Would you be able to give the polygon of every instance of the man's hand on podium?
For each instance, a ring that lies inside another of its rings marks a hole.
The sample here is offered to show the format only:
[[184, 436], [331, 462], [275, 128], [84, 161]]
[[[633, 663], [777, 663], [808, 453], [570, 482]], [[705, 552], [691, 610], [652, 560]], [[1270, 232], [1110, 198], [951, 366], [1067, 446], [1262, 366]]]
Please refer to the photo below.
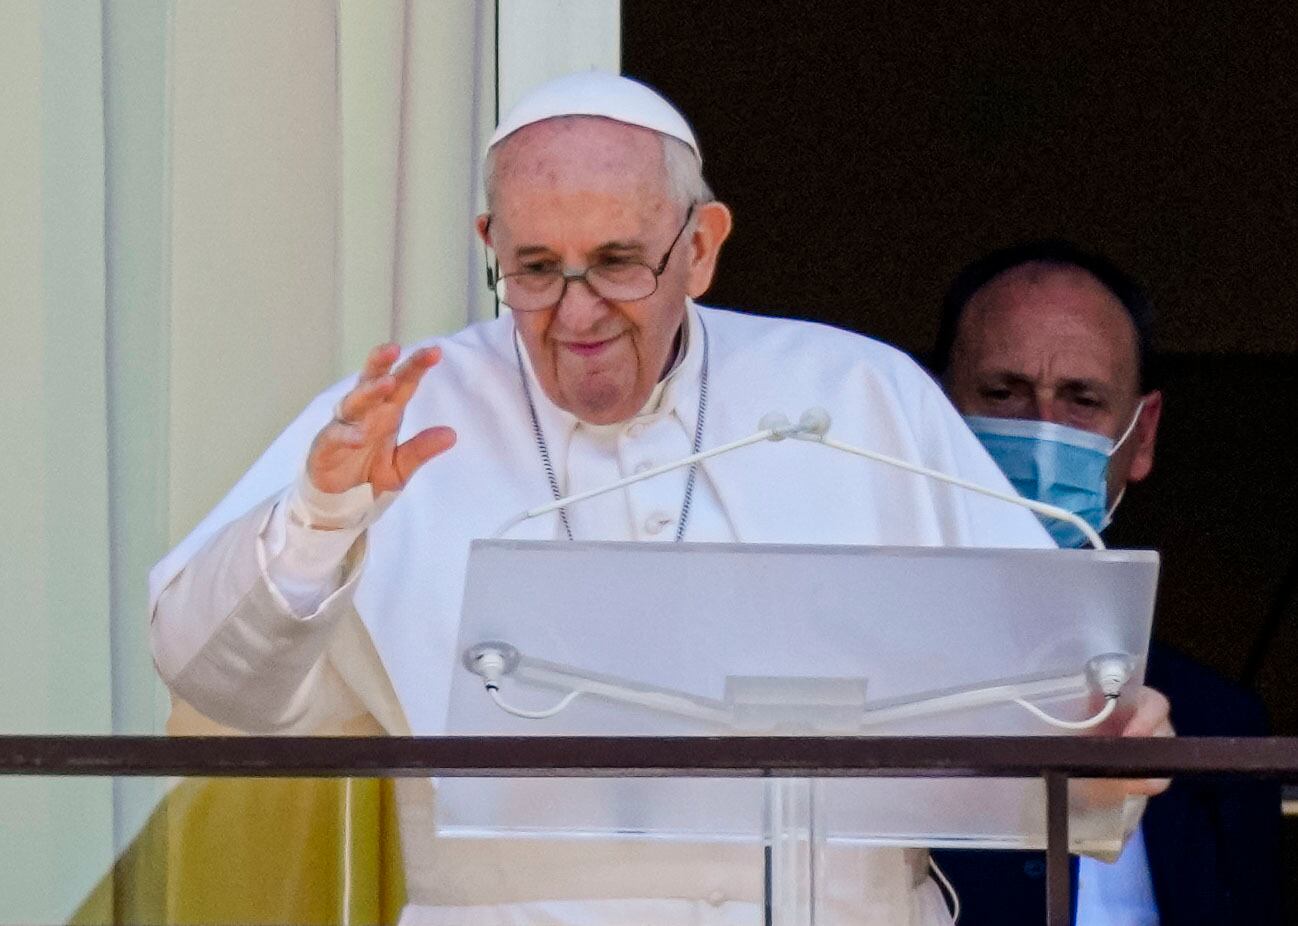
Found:
[[[1123, 737], [1159, 736], [1170, 737], [1175, 735], [1170, 719], [1170, 705], [1168, 699], [1159, 692], [1146, 686], [1141, 686], [1135, 693], [1135, 709], [1120, 732]], [[1166, 790], [1170, 783], [1170, 779], [1132, 779], [1119, 781], [1127, 796], [1154, 796]]]
[[[1131, 737], [1164, 736], [1175, 736], [1170, 720], [1170, 703], [1162, 693], [1143, 685], [1130, 694], [1124, 694], [1120, 703], [1127, 704], [1127, 709], [1091, 732], [1096, 735]], [[1082, 800], [1087, 803], [1113, 804], [1130, 797], [1148, 797], [1163, 793], [1170, 784], [1170, 779], [1073, 779], [1073, 788], [1079, 789]], [[1074, 790], [1074, 798], [1080, 795]]]

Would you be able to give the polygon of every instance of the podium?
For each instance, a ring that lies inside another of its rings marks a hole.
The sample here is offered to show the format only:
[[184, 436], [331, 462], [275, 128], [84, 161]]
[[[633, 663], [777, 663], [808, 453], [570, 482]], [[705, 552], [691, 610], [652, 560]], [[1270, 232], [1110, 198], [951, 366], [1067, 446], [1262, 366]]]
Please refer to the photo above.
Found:
[[[451, 685], [448, 734], [465, 736], [779, 736], [836, 737], [1044, 736], [1068, 734], [1042, 717], [1078, 725], [1106, 704], [1101, 676], [1118, 666], [1116, 710], [1095, 732], [1116, 733], [1127, 714], [1121, 696], [1142, 682], [1157, 580], [1158, 555], [1145, 551], [1014, 550], [707, 544], [570, 543], [478, 541], [471, 550], [459, 646], [462, 658]], [[440, 785], [438, 829], [443, 838], [663, 840], [757, 845], [766, 866], [767, 908], [772, 924], [813, 923], [834, 885], [834, 860], [871, 847], [1045, 847], [1048, 823], [1042, 781], [796, 778], [676, 780], [608, 777], [577, 782], [556, 779], [445, 780]], [[1068, 800], [1070, 847], [1075, 851], [1115, 854], [1123, 838], [1123, 808], [1113, 791], [1075, 783]]]

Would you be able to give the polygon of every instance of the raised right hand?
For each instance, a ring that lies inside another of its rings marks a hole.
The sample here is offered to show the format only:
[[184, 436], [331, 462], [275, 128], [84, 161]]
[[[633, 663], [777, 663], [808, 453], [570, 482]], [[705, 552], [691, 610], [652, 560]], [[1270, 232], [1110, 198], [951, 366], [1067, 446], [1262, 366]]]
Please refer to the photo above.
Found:
[[376, 498], [384, 492], [401, 490], [422, 464], [451, 447], [457, 439], [454, 430], [448, 427], [432, 427], [417, 433], [399, 446], [396, 441], [406, 406], [426, 371], [441, 360], [440, 347], [425, 348], [416, 351], [393, 371], [392, 367], [401, 352], [398, 345], [390, 343], [375, 347], [368, 356], [356, 386], [339, 402], [335, 418], [315, 436], [307, 461], [307, 475], [313, 485], [324, 493], [340, 493], [368, 482]]

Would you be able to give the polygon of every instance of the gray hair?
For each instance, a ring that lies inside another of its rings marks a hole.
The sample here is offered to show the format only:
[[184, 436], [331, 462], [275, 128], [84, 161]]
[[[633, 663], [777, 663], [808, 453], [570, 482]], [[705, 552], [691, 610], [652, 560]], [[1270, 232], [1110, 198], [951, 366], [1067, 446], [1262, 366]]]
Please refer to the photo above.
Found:
[[[668, 190], [672, 199], [683, 207], [714, 200], [715, 196], [703, 176], [700, 161], [688, 144], [676, 138], [658, 133], [663, 145], [663, 163]], [[508, 138], [487, 151], [483, 167], [484, 186], [488, 211], [493, 211], [497, 184], [496, 175], [497, 156], [501, 147], [508, 143]], [[563, 119], [588, 118], [580, 116], [564, 116]]]
[[700, 161], [688, 144], [679, 139], [665, 135], [660, 135], [663, 143], [663, 161], [669, 190], [672, 197], [679, 205], [686, 207], [694, 204], [712, 201], [715, 197], [710, 187], [703, 176]]

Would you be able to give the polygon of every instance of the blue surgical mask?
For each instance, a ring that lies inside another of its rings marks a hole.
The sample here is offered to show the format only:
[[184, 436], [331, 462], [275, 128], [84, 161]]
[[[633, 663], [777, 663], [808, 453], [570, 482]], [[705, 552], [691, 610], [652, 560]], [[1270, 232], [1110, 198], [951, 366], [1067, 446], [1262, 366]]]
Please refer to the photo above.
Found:
[[[1122, 496], [1121, 491], [1111, 507], [1106, 503], [1109, 460], [1130, 436], [1143, 408], [1142, 400], [1121, 437], [1116, 441], [1103, 435], [1052, 422], [1038, 420], [966, 416], [965, 421], [1021, 496], [1056, 506], [1077, 514], [1099, 532], [1107, 527]], [[1038, 515], [1041, 522], [1060, 547], [1079, 547], [1087, 544], [1086, 536], [1070, 522]]]

